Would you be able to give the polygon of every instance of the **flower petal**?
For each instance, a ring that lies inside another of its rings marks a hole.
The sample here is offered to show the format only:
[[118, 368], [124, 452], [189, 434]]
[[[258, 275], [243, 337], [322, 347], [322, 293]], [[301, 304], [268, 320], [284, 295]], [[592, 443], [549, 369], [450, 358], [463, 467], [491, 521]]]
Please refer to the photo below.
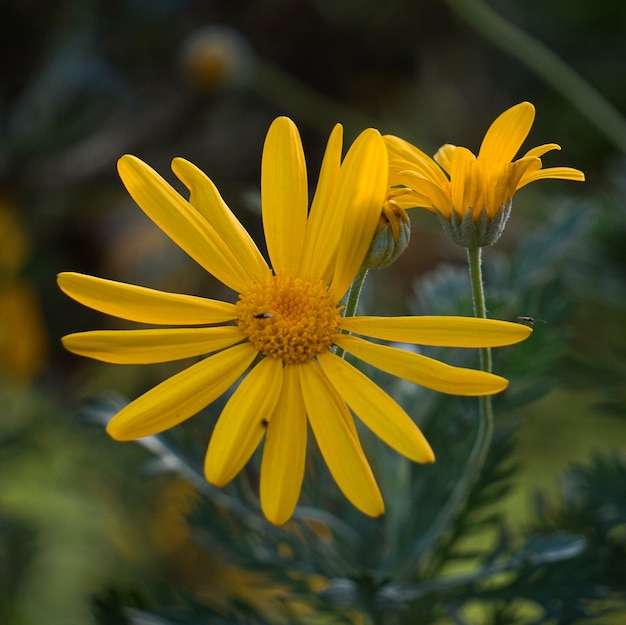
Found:
[[493, 218], [501, 208], [509, 203], [519, 187], [519, 183], [522, 178], [540, 169], [542, 164], [539, 158], [531, 156], [525, 156], [513, 162], [508, 162], [492, 169], [490, 179], [487, 188], [487, 208], [489, 217]]
[[531, 328], [523, 324], [490, 319], [455, 316], [408, 316], [387, 318], [383, 317], [356, 316], [343, 318], [341, 322], [341, 329], [374, 338], [391, 341], [432, 346], [476, 348], [505, 346], [515, 344], [527, 338], [532, 332]]
[[385, 144], [377, 130], [367, 129], [359, 135], [348, 152], [341, 168], [338, 182], [332, 198], [330, 210], [345, 211], [335, 270], [331, 288], [332, 295], [339, 301], [348, 289], [361, 265], [372, 242], [388, 189], [388, 160]]
[[244, 373], [259, 351], [247, 342], [215, 354], [193, 365], [171, 377], [133, 401], [114, 416], [107, 426], [108, 435], [117, 440], [131, 440], [159, 433], [175, 426], [197, 413], [225, 392]]
[[248, 273], [243, 270], [236, 256], [214, 228], [156, 172], [136, 157], [126, 154], [118, 160], [118, 172], [130, 195], [151, 220], [191, 257], [206, 270], [231, 289], [240, 292], [249, 281]]
[[331, 200], [340, 173], [343, 132], [342, 126], [337, 124], [330, 135], [322, 163], [318, 183], [307, 222], [303, 253], [298, 275], [310, 279], [320, 278], [326, 283], [330, 281], [336, 256], [336, 248], [339, 242], [339, 236], [344, 215], [344, 210], [338, 210]]
[[442, 186], [440, 186], [408, 170], [403, 172], [399, 176], [404, 184], [413, 190], [402, 197], [403, 207], [409, 208], [405, 205], [412, 199], [416, 200], [413, 207], [420, 207], [434, 212], [438, 211], [447, 218], [451, 217], [452, 209], [452, 202], [450, 194], [450, 183], [446, 180]]
[[310, 424], [321, 453], [335, 481], [340, 489], [353, 505], [367, 515], [376, 517], [384, 513], [384, 503], [372, 472], [353, 428], [347, 425], [352, 419], [347, 407], [316, 363], [311, 362], [299, 367], [302, 392]]
[[261, 173], [261, 197], [263, 224], [269, 256], [274, 270], [295, 273], [298, 268], [304, 241], [308, 207], [308, 195], [306, 165], [301, 140], [295, 124], [286, 117], [279, 117], [273, 122], [268, 131], [263, 149]]
[[235, 304], [188, 295], [175, 294], [72, 272], [65, 272], [58, 275], [57, 280], [59, 287], [69, 296], [84, 305], [106, 314], [131, 321], [143, 323], [171, 325], [195, 325], [219, 323], [237, 319], [237, 310]]
[[218, 420], [210, 440], [205, 460], [205, 476], [208, 482], [220, 488], [232, 480], [246, 464], [262, 439], [266, 428], [265, 423], [273, 413], [280, 396], [283, 378], [282, 371], [282, 362], [273, 358], [264, 358], [249, 372], [228, 401]]
[[450, 182], [451, 198], [453, 207], [461, 219], [470, 208], [475, 216], [481, 213], [486, 199], [482, 196], [486, 188], [486, 176], [485, 167], [479, 162], [471, 151], [463, 147], [456, 147], [453, 152], [451, 158]]
[[447, 183], [447, 178], [439, 165], [428, 155], [413, 145], [398, 137], [391, 135], [385, 135], [383, 138], [387, 147], [389, 155], [389, 164], [392, 169], [410, 169], [422, 175], [426, 178], [440, 185]]
[[533, 157], [540, 158], [548, 152], [555, 150], [560, 151], [561, 149], [560, 145], [553, 143], [549, 144], [544, 144], [531, 149], [527, 151], [524, 157]]
[[382, 440], [398, 452], [416, 462], [434, 462], [433, 451], [420, 430], [405, 411], [392, 398], [360, 371], [341, 358], [329, 352], [318, 355], [319, 363], [330, 382], [355, 414]]
[[434, 159], [437, 163], [443, 170], [449, 174], [451, 172], [452, 164], [452, 156], [457, 146], [450, 144], [443, 144], [434, 155]]
[[285, 523], [292, 515], [299, 498], [305, 469], [307, 430], [307, 417], [300, 387], [298, 366], [286, 365], [283, 370], [283, 384], [279, 400], [268, 423], [261, 466], [260, 487], [260, 497], [262, 510], [267, 519], [278, 525]]
[[245, 339], [245, 337], [236, 325], [210, 328], [117, 330], [90, 331], [71, 334], [62, 338], [62, 343], [67, 350], [76, 354], [115, 364], [146, 364], [172, 361], [206, 354], [227, 348]]
[[493, 167], [513, 160], [531, 129], [535, 115], [535, 108], [530, 102], [523, 102], [510, 108], [504, 112], [493, 122], [485, 135], [480, 148], [478, 159], [484, 162], [487, 172]]
[[585, 176], [582, 171], [568, 167], [553, 167], [540, 169], [525, 175], [521, 179], [518, 184], [518, 189], [523, 187], [532, 182], [542, 179], [558, 179], [576, 181], [585, 181]]
[[196, 166], [182, 158], [175, 158], [172, 163], [172, 169], [176, 175], [187, 187], [190, 191], [190, 204], [213, 226], [240, 264], [241, 272], [246, 274], [252, 281], [261, 282], [270, 272], [266, 262], [249, 234], [225, 203], [212, 181]]
[[393, 375], [439, 392], [465, 396], [477, 396], [497, 393], [505, 389], [508, 384], [507, 380], [499, 376], [481, 371], [451, 366], [425, 356], [399, 349], [372, 343], [356, 337], [340, 334], [335, 339], [336, 344], [364, 362]]

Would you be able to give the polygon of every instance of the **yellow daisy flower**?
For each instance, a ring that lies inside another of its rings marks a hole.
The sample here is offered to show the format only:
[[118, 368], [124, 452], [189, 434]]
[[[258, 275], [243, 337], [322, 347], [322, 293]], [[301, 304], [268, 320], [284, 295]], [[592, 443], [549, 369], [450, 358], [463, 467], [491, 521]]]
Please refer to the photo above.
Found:
[[466, 247], [481, 247], [495, 242], [501, 234], [511, 209], [512, 199], [516, 191], [530, 183], [545, 178], [585, 181], [584, 173], [571, 167], [542, 168], [541, 157], [549, 151], [560, 150], [560, 146], [554, 143], [542, 145], [529, 150], [522, 158], [512, 161], [530, 131], [535, 115], [535, 108], [530, 102], [523, 102], [505, 111], [492, 123], [483, 140], [477, 157], [468, 148], [447, 144], [441, 147], [432, 159], [418, 148], [395, 136], [384, 136], [389, 151], [390, 171], [390, 186], [408, 187], [411, 191], [400, 196], [399, 200], [403, 208], [422, 207], [438, 215], [445, 230], [455, 242]]
[[415, 462], [433, 462], [433, 451], [414, 422], [392, 398], [352, 365], [334, 353], [335, 346], [384, 371], [441, 392], [473, 396], [503, 391], [508, 381], [493, 374], [450, 366], [413, 352], [370, 342], [355, 335], [405, 343], [473, 348], [514, 344], [528, 337], [531, 329], [521, 324], [463, 317], [341, 317], [341, 301], [360, 267], [375, 231], [388, 186], [387, 152], [380, 133], [370, 128], [358, 137], [341, 163], [342, 131], [338, 125], [330, 135], [312, 205], [308, 211], [306, 167], [300, 138], [294, 123], [283, 117], [272, 122], [264, 145], [261, 172], [261, 211], [271, 269], [246, 231], [226, 205], [211, 180], [191, 163], [177, 157], [172, 170], [191, 192], [188, 202], [146, 164], [129, 154], [121, 158], [117, 167], [127, 190], [144, 212], [200, 265], [237, 294], [236, 303], [164, 292], [75, 273], [61, 273], [58, 280], [61, 289], [74, 299], [96, 310], [135, 322], [191, 327], [80, 332], [63, 337], [63, 345], [74, 353], [112, 363], [154, 363], [208, 355], [131, 402], [110, 420], [106, 430], [116, 440], [129, 440], [157, 434], [195, 415], [242, 379], [226, 403], [210, 439], [205, 464], [206, 480], [221, 487], [237, 476], [265, 436], [260, 479], [260, 497], [263, 513], [277, 525], [289, 519], [299, 498], [304, 470], [308, 423], [334, 479], [347, 498], [364, 513], [376, 517], [384, 512], [383, 500], [361, 446], [352, 413], [391, 447]]

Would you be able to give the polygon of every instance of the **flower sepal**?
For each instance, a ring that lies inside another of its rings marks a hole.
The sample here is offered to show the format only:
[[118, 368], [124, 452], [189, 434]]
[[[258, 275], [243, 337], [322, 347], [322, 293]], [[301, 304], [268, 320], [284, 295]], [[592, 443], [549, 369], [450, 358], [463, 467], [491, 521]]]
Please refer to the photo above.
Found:
[[471, 209], [467, 210], [462, 218], [453, 210], [449, 216], [444, 215], [437, 209], [436, 214], [446, 234], [454, 243], [467, 248], [477, 248], [491, 245], [499, 239], [503, 232], [512, 208], [512, 199], [501, 206], [499, 210], [491, 217], [487, 214], [487, 207], [483, 207], [479, 215], [475, 217]]
[[402, 215], [405, 219], [398, 219], [398, 223], [393, 225], [388, 221], [378, 228], [373, 239], [362, 266], [367, 269], [380, 269], [385, 268], [392, 264], [406, 249], [410, 241], [411, 225], [406, 213], [402, 210]]

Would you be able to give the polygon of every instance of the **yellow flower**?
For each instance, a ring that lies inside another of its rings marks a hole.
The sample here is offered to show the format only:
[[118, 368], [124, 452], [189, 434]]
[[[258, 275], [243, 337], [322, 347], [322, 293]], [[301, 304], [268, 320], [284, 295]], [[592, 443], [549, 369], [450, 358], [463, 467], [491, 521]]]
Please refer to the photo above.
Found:
[[29, 382], [41, 371], [48, 358], [48, 338], [45, 331], [45, 324], [37, 292], [26, 280], [15, 280], [7, 284], [0, 285], [0, 376], [6, 376], [14, 381]]
[[191, 85], [204, 92], [213, 92], [231, 85], [244, 84], [249, 80], [252, 72], [252, 54], [245, 40], [234, 30], [224, 27], [210, 26], [194, 30], [182, 44], [181, 65], [185, 76]]
[[108, 314], [140, 323], [195, 327], [81, 332], [63, 337], [64, 346], [74, 353], [113, 363], [153, 363], [209, 355], [134, 400], [110, 421], [106, 431], [116, 440], [129, 440], [163, 432], [199, 412], [243, 378], [226, 403], [210, 439], [205, 464], [206, 480], [221, 487], [237, 476], [265, 436], [260, 479], [260, 499], [265, 516], [280, 525], [290, 517], [299, 497], [305, 464], [307, 421], [336, 483], [350, 501], [364, 513], [376, 517], [384, 512], [383, 500], [359, 441], [352, 412], [383, 441], [415, 462], [432, 462], [435, 456], [423, 435], [403, 409], [359, 370], [334, 353], [335, 346], [384, 371], [441, 392], [473, 396], [503, 391], [508, 381], [493, 374], [450, 366], [413, 352], [374, 343], [344, 332], [403, 343], [475, 348], [513, 344], [527, 338], [531, 329], [521, 324], [463, 317], [342, 317], [340, 302], [360, 267], [374, 234], [388, 186], [387, 152], [380, 133], [370, 128], [358, 137], [341, 163], [342, 131], [338, 125], [329, 138], [313, 203], [308, 211], [306, 167], [298, 130], [288, 118], [278, 118], [270, 127], [264, 146], [261, 171], [262, 216], [271, 269], [244, 228], [225, 204], [211, 180], [189, 162], [176, 158], [172, 170], [191, 192], [188, 202], [154, 171], [132, 155], [122, 157], [117, 168], [128, 191], [145, 213], [194, 260], [238, 295], [236, 303], [164, 292], [75, 273], [59, 274], [59, 287], [79, 302]]
[[481, 247], [495, 242], [502, 232], [511, 209], [512, 199], [516, 191], [534, 181], [546, 178], [584, 181], [584, 173], [569, 167], [542, 168], [541, 157], [549, 151], [560, 150], [560, 146], [552, 143], [535, 147], [517, 160], [513, 160], [527, 136], [534, 120], [535, 112], [534, 106], [528, 102], [523, 102], [505, 111], [492, 123], [483, 140], [477, 157], [468, 148], [447, 144], [441, 147], [432, 159], [413, 145], [397, 137], [384, 136], [389, 152], [391, 186], [408, 187], [411, 191], [401, 196], [402, 208], [422, 207], [438, 215], [443, 226], [455, 242], [466, 247]]
[[0, 376], [6, 376], [15, 381], [26, 383], [30, 381], [40, 372], [48, 357], [48, 338], [45, 331], [45, 325], [37, 292], [27, 280], [20, 277], [20, 273], [29, 256], [30, 242], [26, 232], [17, 218], [17, 210], [0, 196]]

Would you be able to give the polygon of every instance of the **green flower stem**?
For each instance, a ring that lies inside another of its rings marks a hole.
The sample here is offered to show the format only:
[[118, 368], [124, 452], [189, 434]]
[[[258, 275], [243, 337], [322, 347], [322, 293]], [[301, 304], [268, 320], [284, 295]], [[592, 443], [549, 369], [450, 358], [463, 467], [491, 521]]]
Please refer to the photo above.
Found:
[[[464, 499], [478, 478], [484, 464], [493, 436], [494, 420], [491, 396], [487, 395], [479, 397], [479, 405], [480, 409], [478, 431], [468, 462], [468, 468], [462, 477]], [[467, 249], [469, 270], [473, 296], [474, 312], [475, 317], [487, 318], [482, 273], [482, 247]], [[490, 348], [481, 348], [480, 353], [480, 366], [483, 371], [492, 373], [492, 356]]]
[[[466, 501], [469, 492], [476, 482], [484, 464], [493, 436], [494, 420], [491, 396], [479, 396], [479, 422], [475, 440], [465, 469], [450, 498], [453, 504], [450, 514], [454, 515], [459, 507]], [[474, 308], [474, 316], [482, 318], [487, 318], [482, 273], [482, 247], [467, 248], [468, 261]], [[481, 348], [480, 353], [480, 367], [483, 371], [491, 373], [492, 369], [492, 357], [490, 348]]]
[[[487, 318], [487, 314], [484, 294], [482, 272], [482, 247], [467, 249], [470, 278], [471, 282], [474, 311], [474, 316], [482, 318]], [[482, 370], [488, 372], [492, 373], [492, 360], [490, 348], [484, 348], [480, 350], [480, 365]]]
[[[346, 317], [350, 317], [355, 315], [357, 309], [360, 296], [368, 270], [367, 268], [361, 267], [358, 272], [350, 287], [343, 316]], [[336, 354], [343, 358], [346, 351], [337, 346]]]
[[[475, 441], [469, 456], [466, 467], [456, 484], [450, 496], [435, 519], [425, 538], [424, 544], [425, 548], [421, 553], [426, 555], [427, 559], [422, 568], [422, 573], [429, 576], [425, 568], [433, 565], [432, 558], [427, 557], [433, 555], [436, 543], [450, 526], [462, 506], [466, 503], [469, 492], [475, 484], [483, 467], [492, 440], [494, 420], [491, 397], [482, 395], [479, 399], [479, 421]], [[468, 260], [475, 317], [487, 318], [482, 275], [482, 247], [467, 248]], [[483, 371], [491, 372], [492, 366], [491, 348], [482, 348], [480, 352], [480, 367]]]

